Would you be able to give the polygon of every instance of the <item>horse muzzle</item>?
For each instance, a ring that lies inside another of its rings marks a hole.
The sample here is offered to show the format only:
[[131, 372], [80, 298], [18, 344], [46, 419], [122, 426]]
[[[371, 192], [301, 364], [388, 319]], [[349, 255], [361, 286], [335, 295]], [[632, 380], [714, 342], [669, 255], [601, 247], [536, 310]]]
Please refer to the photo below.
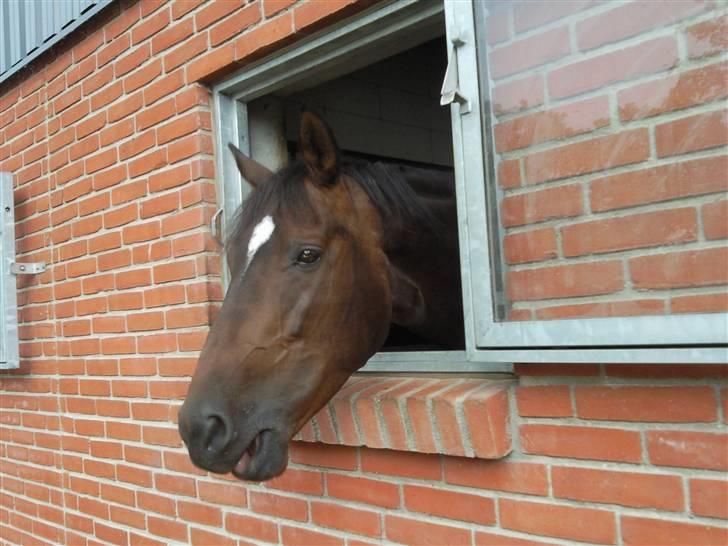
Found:
[[273, 478], [285, 470], [288, 460], [288, 436], [273, 428], [266, 428], [253, 417], [248, 415], [242, 422], [233, 419], [223, 411], [218, 411], [206, 405], [196, 408], [186, 401], [181, 408], [179, 422], [179, 430], [193, 463], [204, 470], [222, 474], [231, 472], [240, 479], [254, 481], [263, 481]]

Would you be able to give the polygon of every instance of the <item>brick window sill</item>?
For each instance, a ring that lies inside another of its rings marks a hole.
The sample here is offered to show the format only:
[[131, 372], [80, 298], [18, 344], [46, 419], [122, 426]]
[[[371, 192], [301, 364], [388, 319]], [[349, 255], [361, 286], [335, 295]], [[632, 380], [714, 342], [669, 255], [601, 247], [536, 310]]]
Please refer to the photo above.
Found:
[[352, 377], [339, 392], [299, 433], [293, 440], [352, 446], [358, 446], [489, 459], [502, 458], [512, 450], [509, 422], [508, 389], [512, 381], [456, 377], [446, 378], [400, 377], [360, 375]]

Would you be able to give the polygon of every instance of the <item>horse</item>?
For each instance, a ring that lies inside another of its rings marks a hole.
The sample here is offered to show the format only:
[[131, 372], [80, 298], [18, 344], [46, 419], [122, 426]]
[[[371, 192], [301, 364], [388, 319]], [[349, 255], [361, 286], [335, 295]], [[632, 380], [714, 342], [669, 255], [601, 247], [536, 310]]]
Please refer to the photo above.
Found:
[[229, 144], [242, 177], [252, 186], [252, 192], [241, 208], [226, 244], [231, 283], [206, 340], [179, 415], [179, 431], [194, 465], [215, 473], [230, 473], [242, 480], [263, 481], [281, 474], [287, 466], [289, 441], [316, 412], [326, 404], [352, 374], [380, 349], [395, 325], [443, 348], [462, 348], [464, 344], [454, 181], [452, 174], [415, 167], [343, 158], [330, 126], [316, 113], [305, 110], [300, 117], [299, 156], [274, 174]]

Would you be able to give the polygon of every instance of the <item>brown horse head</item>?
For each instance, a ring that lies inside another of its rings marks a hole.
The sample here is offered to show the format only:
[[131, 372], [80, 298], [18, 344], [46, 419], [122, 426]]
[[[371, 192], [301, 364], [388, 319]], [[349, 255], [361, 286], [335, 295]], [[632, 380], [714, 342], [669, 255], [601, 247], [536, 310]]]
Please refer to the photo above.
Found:
[[370, 164], [354, 166], [343, 162], [331, 131], [320, 117], [306, 111], [302, 118], [299, 143], [302, 158], [274, 174], [232, 147], [241, 174], [254, 188], [241, 212], [226, 249], [232, 277], [223, 305], [207, 339], [180, 416], [179, 429], [195, 465], [219, 473], [231, 472], [241, 479], [264, 480], [276, 476], [286, 468], [289, 439], [335, 394], [342, 384], [382, 346], [392, 322], [405, 325], [421, 322], [425, 313], [422, 293], [414, 281], [390, 262], [384, 248], [396, 221], [385, 227], [383, 219], [412, 217], [411, 207], [398, 210], [397, 200], [404, 202], [397, 184], [387, 185], [385, 168]]

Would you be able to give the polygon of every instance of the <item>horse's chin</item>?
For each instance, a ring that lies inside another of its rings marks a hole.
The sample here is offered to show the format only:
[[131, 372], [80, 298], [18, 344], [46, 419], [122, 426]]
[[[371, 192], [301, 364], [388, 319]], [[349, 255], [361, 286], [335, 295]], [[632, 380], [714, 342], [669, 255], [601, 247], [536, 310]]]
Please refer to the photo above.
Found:
[[253, 481], [263, 481], [271, 479], [281, 474], [286, 469], [288, 462], [288, 438], [278, 431], [271, 429], [266, 429], [257, 434], [250, 444], [244, 451], [232, 471], [233, 475], [242, 480]]

